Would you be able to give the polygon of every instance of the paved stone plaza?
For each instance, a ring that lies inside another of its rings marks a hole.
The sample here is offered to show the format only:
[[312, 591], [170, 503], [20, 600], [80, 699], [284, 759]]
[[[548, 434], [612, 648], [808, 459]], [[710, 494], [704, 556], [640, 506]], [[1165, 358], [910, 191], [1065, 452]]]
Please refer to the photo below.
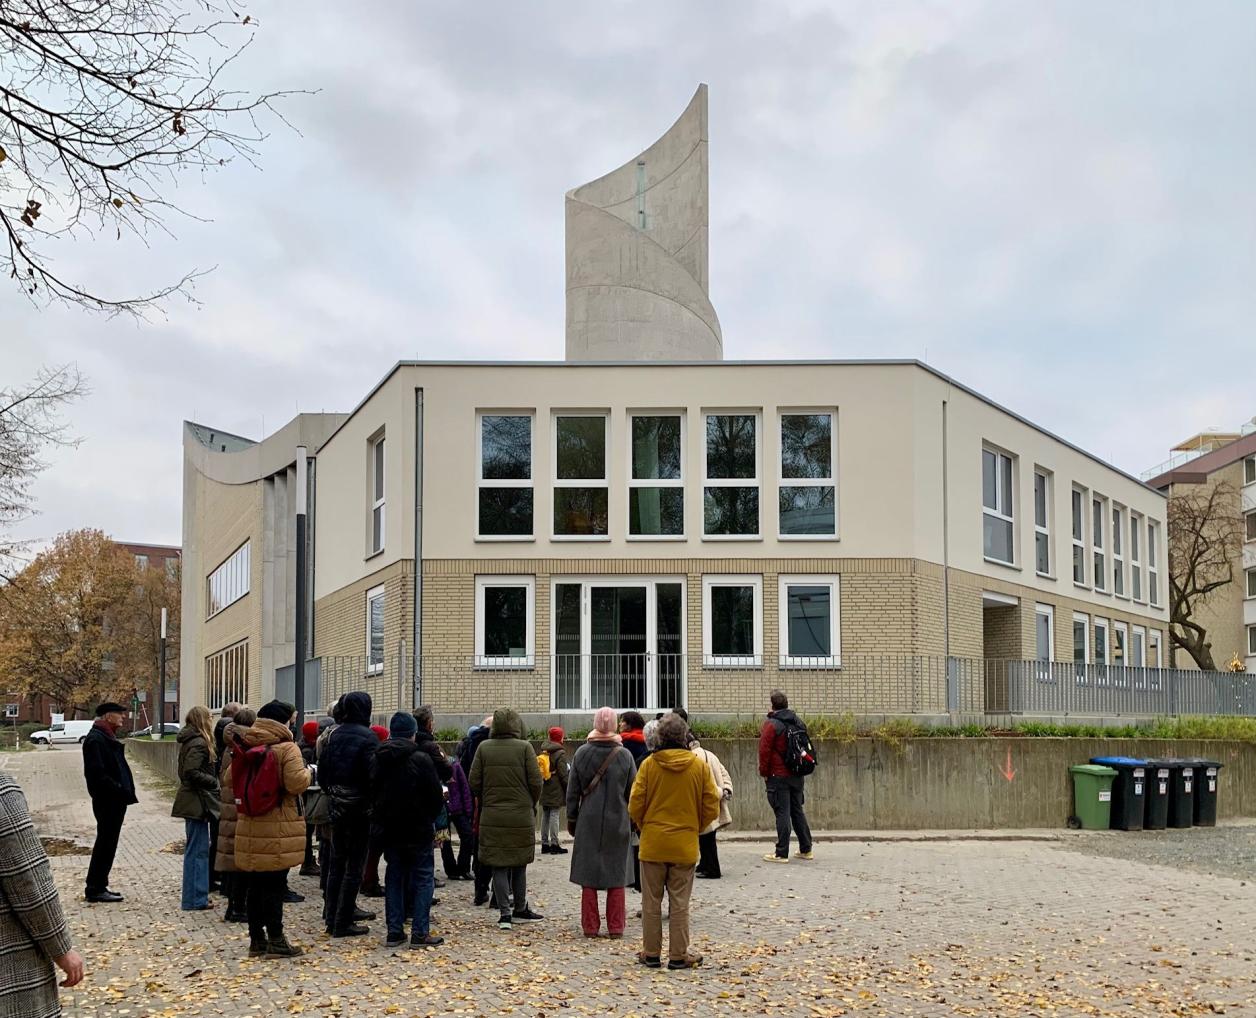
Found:
[[[128, 899], [120, 906], [85, 905], [81, 898], [86, 855], [57, 855], [52, 865], [89, 977], [63, 999], [68, 1016], [439, 1015], [686, 1015], [759, 1014], [788, 1016], [1097, 1015], [1256, 1015], [1256, 902], [1248, 881], [1106, 856], [1107, 839], [1157, 836], [1097, 834], [1051, 840], [820, 842], [815, 862], [773, 867], [760, 861], [764, 843], [728, 841], [721, 849], [725, 880], [697, 883], [693, 908], [695, 946], [707, 960], [697, 972], [651, 971], [634, 964], [640, 920], [631, 918], [637, 898], [629, 891], [629, 933], [623, 941], [587, 940], [579, 933], [577, 892], [566, 880], [567, 857], [540, 857], [529, 873], [533, 904], [548, 920], [503, 933], [470, 903], [470, 884], [449, 883], [433, 916], [433, 929], [448, 941], [432, 952], [387, 951], [378, 921], [370, 938], [333, 942], [321, 934], [316, 880], [292, 877], [309, 901], [287, 908], [289, 936], [308, 953], [292, 963], [248, 960], [245, 926], [221, 922], [222, 901], [213, 913], [179, 912], [180, 856], [162, 850], [182, 838], [182, 822], [169, 818], [169, 790], [151, 775], [137, 770], [142, 803], [129, 813], [111, 886]], [[0, 755], [0, 764], [24, 786], [41, 834], [91, 845], [92, 823], [76, 748]], [[1210, 838], [1256, 837], [1250, 829], [1190, 832], [1204, 847]]]

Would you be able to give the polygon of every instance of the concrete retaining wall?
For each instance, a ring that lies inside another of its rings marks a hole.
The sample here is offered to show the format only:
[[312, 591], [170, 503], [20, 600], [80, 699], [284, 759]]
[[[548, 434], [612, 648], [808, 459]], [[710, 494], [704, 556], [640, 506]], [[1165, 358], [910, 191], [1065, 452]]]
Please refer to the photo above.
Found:
[[155, 742], [150, 739], [140, 737], [123, 739], [127, 756], [146, 764], [176, 784], [179, 780], [177, 767], [178, 753], [178, 743], [172, 739], [165, 739]]
[[[1256, 817], [1256, 743], [1122, 739], [1034, 738], [933, 738], [904, 740], [898, 747], [864, 737], [848, 743], [818, 742], [820, 767], [806, 783], [806, 811], [814, 830], [1010, 829], [1063, 827], [1073, 811], [1069, 766], [1103, 754], [1146, 758], [1195, 757], [1221, 761], [1218, 810], [1220, 818]], [[733, 815], [736, 830], [771, 830], [775, 825], [757, 769], [756, 740], [707, 740], [702, 743], [726, 765], [734, 782]], [[177, 742], [127, 739], [127, 753], [177, 782]], [[573, 755], [580, 743], [569, 743], [568, 752]]]

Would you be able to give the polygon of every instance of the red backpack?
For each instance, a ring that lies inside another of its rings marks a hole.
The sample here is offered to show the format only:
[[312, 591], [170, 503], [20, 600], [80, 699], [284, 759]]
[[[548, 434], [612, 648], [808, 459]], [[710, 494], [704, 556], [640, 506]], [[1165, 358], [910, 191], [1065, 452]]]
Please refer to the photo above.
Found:
[[232, 774], [233, 795], [237, 810], [242, 816], [257, 817], [275, 810], [281, 801], [283, 790], [279, 760], [268, 744], [247, 748], [238, 745], [233, 751]]

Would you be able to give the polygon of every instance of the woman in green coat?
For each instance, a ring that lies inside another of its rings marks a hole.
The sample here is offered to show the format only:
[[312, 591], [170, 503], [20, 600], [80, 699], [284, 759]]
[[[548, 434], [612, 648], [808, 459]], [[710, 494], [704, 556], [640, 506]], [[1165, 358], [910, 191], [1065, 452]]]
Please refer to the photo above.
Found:
[[511, 929], [513, 921], [532, 921], [544, 918], [529, 908], [526, 890], [526, 868], [535, 858], [535, 810], [542, 791], [543, 781], [533, 748], [524, 738], [523, 722], [513, 709], [503, 708], [494, 712], [489, 738], [477, 748], [468, 780], [473, 793], [480, 804], [478, 857], [483, 864], [492, 867], [494, 894], [500, 909], [499, 929]]
[[185, 843], [181, 908], [185, 910], [205, 910], [212, 907], [209, 901], [209, 819], [218, 816], [220, 787], [215, 764], [216, 756], [211, 717], [205, 706], [195, 706], [188, 711], [183, 728], [178, 735], [178, 771], [180, 787], [173, 804], [172, 815], [185, 819]]

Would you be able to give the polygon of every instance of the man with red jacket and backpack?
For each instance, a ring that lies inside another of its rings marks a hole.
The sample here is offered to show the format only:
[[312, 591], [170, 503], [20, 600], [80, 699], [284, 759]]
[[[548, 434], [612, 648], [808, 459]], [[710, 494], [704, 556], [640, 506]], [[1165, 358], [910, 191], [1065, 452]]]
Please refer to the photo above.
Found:
[[788, 698], [784, 692], [774, 689], [770, 694], [771, 709], [761, 729], [758, 754], [760, 775], [765, 778], [767, 797], [775, 816], [777, 831], [775, 851], [764, 856], [765, 861], [788, 864], [791, 828], [798, 838], [799, 848], [796, 858], [808, 860], [813, 859], [811, 831], [803, 809], [805, 775], [814, 771], [815, 759], [805, 725], [788, 706]]

